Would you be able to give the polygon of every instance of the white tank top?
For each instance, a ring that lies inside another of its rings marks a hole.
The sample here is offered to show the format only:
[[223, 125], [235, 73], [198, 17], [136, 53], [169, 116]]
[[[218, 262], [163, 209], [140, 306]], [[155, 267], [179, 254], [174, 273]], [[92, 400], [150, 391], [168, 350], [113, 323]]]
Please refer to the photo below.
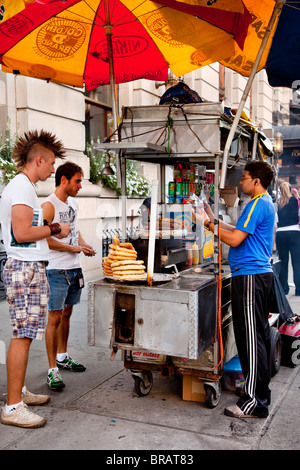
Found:
[[[78, 209], [74, 198], [68, 196], [67, 203], [62, 202], [53, 192], [44, 202], [49, 202], [54, 206], [55, 214], [52, 223], [60, 223], [65, 222], [70, 224], [71, 231], [67, 238], [59, 239], [54, 236], [52, 238], [60, 243], [64, 243], [69, 245], [78, 246], [78, 239], [79, 235], [78, 224]], [[49, 261], [47, 268], [47, 270], [52, 269], [74, 269], [80, 267], [79, 253], [74, 253], [67, 251], [50, 250]]]

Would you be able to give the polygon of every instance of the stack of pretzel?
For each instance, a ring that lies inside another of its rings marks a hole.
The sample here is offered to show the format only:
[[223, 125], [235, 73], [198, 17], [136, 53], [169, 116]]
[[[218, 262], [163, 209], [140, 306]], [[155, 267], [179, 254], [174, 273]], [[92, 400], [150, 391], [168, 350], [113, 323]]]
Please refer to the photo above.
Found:
[[137, 260], [137, 253], [132, 244], [130, 243], [120, 243], [119, 237], [114, 236], [112, 241], [114, 242], [108, 247], [110, 248], [108, 256], [103, 258], [103, 263], [102, 263], [104, 275], [110, 277], [121, 280], [145, 280], [145, 266], [143, 260]]

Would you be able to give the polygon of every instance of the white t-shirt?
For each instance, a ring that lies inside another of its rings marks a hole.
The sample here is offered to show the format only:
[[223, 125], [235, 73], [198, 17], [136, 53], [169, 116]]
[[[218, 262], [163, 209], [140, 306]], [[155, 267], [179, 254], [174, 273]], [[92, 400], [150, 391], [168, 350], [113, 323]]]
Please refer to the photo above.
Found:
[[[64, 222], [70, 224], [70, 233], [67, 238], [59, 239], [54, 236], [52, 238], [60, 243], [64, 243], [69, 245], [78, 246], [79, 229], [78, 228], [78, 209], [77, 204], [74, 198], [68, 196], [67, 203], [61, 201], [54, 192], [43, 202], [49, 202], [54, 206], [55, 214], [52, 223], [60, 223]], [[49, 263], [46, 270], [53, 269], [75, 269], [80, 267], [79, 253], [75, 253], [67, 251], [50, 250], [49, 257]]]
[[31, 207], [34, 211], [33, 216], [32, 225], [43, 226], [43, 213], [34, 186], [27, 177], [26, 175], [18, 174], [8, 184], [4, 189], [1, 198], [1, 202], [0, 219], [4, 245], [8, 257], [23, 261], [43, 261], [48, 260], [49, 252], [48, 244], [46, 239], [32, 242], [22, 243], [18, 243], [14, 238], [12, 231], [11, 214], [12, 206], [20, 204]]

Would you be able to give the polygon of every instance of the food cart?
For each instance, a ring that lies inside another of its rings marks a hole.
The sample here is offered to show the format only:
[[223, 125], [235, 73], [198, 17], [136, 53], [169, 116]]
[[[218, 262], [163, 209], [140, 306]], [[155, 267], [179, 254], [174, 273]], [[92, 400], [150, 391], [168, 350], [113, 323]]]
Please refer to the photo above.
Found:
[[[220, 193], [217, 182], [222, 160], [222, 152], [231, 124], [231, 117], [224, 109], [222, 103], [203, 102], [198, 104], [128, 107], [124, 108], [118, 142], [97, 144], [97, 149], [115, 151], [122, 171], [121, 179], [124, 197], [126, 175], [124, 169], [126, 159], [135, 159], [158, 164], [160, 172], [156, 196], [153, 192], [150, 222], [149, 226], [142, 220], [140, 228], [130, 242], [147, 268], [144, 278], [133, 280], [105, 275], [100, 279], [89, 283], [88, 340], [89, 345], [101, 345], [112, 349], [111, 360], [121, 350], [125, 368], [132, 372], [136, 392], [142, 396], [150, 392], [153, 382], [153, 371], [160, 371], [162, 376], [169, 377], [176, 374], [182, 377], [183, 387], [183, 399], [206, 402], [209, 407], [217, 406], [221, 393], [221, 381], [224, 365], [237, 354], [234, 338], [231, 311], [231, 277], [227, 259], [226, 247], [220, 244], [217, 223], [214, 235], [202, 226], [198, 226], [195, 231], [190, 220], [190, 206], [191, 190], [183, 194], [183, 186], [176, 185], [169, 185], [168, 174], [174, 177], [178, 165], [183, 169], [193, 168], [193, 175], [185, 178], [194, 185], [189, 188], [199, 195], [202, 190], [213, 202], [215, 218], [222, 217], [235, 223], [241, 209], [236, 203], [238, 199], [237, 187], [246, 161], [252, 158], [258, 158], [258, 152], [265, 151], [264, 137], [250, 121], [242, 119], [236, 131], [229, 156], [228, 186]], [[195, 245], [199, 249], [197, 263], [190, 264], [189, 254]], [[124, 204], [123, 223], [126, 223], [126, 209]], [[182, 222], [180, 226], [174, 225], [173, 221]], [[199, 171], [200, 165], [202, 173], [200, 182]], [[155, 222], [151, 229], [151, 217]], [[216, 185], [212, 185], [214, 175]]]

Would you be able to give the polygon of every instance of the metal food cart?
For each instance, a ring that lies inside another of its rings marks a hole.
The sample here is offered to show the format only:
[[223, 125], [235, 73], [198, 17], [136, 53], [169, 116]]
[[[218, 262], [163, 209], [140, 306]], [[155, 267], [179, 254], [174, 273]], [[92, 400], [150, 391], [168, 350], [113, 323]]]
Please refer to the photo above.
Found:
[[[231, 311], [231, 277], [225, 250], [223, 260], [216, 225], [214, 237], [214, 256], [208, 259], [202, 259], [198, 265], [183, 268], [183, 258], [173, 256], [176, 249], [164, 246], [164, 261], [156, 265], [151, 286], [145, 281], [121, 281], [105, 278], [89, 283], [88, 336], [88, 345], [101, 345], [112, 349], [112, 360], [118, 350], [122, 351], [125, 368], [132, 372], [136, 393], [142, 396], [150, 392], [153, 382], [152, 371], [160, 371], [162, 376], [169, 377], [175, 374], [182, 376], [187, 399], [192, 399], [193, 382], [198, 385], [196, 401], [205, 401], [210, 408], [218, 404], [221, 392], [222, 365], [237, 354], [234, 338]], [[174, 165], [179, 161], [204, 165], [218, 176], [222, 159], [222, 149], [230, 129], [230, 121], [221, 103], [205, 103], [177, 106], [145, 106], [124, 108], [118, 142], [96, 144], [98, 149], [116, 151], [122, 173], [121, 180], [124, 200], [126, 175], [124, 162], [127, 158], [159, 164], [160, 174], [160, 204], [163, 212], [168, 205], [166, 201], [166, 166]], [[246, 161], [257, 156], [257, 131], [253, 126], [243, 122], [238, 126], [229, 156], [229, 163], [232, 167], [228, 184], [237, 186]], [[214, 207], [215, 218], [219, 218], [219, 188], [215, 184]], [[170, 259], [175, 265], [175, 271], [170, 272], [169, 265]], [[161, 239], [156, 239], [156, 248], [162, 249]], [[133, 243], [139, 255], [138, 240], [134, 239]], [[126, 207], [124, 203], [123, 223], [126, 223]]]

